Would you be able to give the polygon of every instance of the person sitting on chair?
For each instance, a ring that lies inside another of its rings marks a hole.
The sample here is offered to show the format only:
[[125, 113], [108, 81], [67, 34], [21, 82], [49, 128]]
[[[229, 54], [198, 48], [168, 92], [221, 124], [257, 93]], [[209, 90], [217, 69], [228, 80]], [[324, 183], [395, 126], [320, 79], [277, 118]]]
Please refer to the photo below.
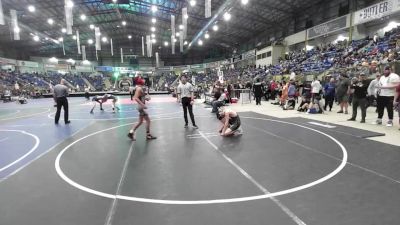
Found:
[[215, 92], [214, 97], [214, 99], [211, 104], [213, 108], [212, 107], [212, 112], [210, 113], [216, 113], [218, 112], [218, 108], [223, 106], [225, 101], [226, 97], [225, 93], [217, 92]]
[[115, 112], [115, 107], [118, 110], [120, 110], [119, 107], [116, 107], [115, 104], [117, 102], [117, 98], [114, 95], [110, 94], [106, 94], [102, 96], [96, 96], [92, 98], [92, 102], [94, 103], [92, 108], [90, 112], [92, 115], [93, 113], [93, 111], [96, 106], [96, 102], [100, 104], [100, 110], [104, 111], [103, 110], [102, 104], [108, 101], [109, 99], [112, 100], [112, 109], [114, 114]]
[[223, 125], [219, 131], [220, 135], [225, 137], [232, 136], [235, 134], [242, 134], [241, 123], [239, 116], [236, 112], [230, 109], [224, 108], [226, 107], [222, 107], [218, 109], [217, 118], [221, 121]]

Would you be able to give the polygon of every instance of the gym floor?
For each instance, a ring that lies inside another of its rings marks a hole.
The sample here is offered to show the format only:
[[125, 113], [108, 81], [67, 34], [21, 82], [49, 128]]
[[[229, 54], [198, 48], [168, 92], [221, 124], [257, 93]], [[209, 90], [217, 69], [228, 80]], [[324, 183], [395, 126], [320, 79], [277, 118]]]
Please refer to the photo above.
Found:
[[171, 96], [153, 96], [148, 105], [152, 124], [152, 133], [159, 139], [146, 142], [144, 127], [138, 130], [136, 142], [132, 142], [125, 136], [137, 119], [135, 107], [127, 97], [119, 97], [120, 112], [112, 113], [110, 104], [104, 105], [104, 113], [97, 107], [94, 114], [89, 114], [91, 105], [82, 98], [69, 98], [71, 124], [65, 126], [61, 118], [59, 125], [54, 124], [54, 107], [51, 99], [30, 100], [25, 106], [12, 103], [0, 104], [0, 225], [79, 225], [128, 225], [257, 225], [297, 225], [398, 225], [400, 221], [400, 147], [365, 139], [383, 134], [342, 126], [331, 126], [302, 118], [292, 118], [280, 119], [251, 112], [240, 112], [244, 134], [224, 139], [217, 132], [221, 124], [212, 113], [201, 104], [196, 104], [194, 109], [196, 121], [200, 129], [185, 128], [181, 108]]

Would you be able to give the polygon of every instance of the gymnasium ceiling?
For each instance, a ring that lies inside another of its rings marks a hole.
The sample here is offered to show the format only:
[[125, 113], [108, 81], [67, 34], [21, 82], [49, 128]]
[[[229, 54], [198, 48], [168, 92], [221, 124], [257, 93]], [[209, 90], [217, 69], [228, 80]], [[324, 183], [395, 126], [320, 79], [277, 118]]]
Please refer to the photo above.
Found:
[[[100, 27], [101, 36], [113, 39], [115, 53], [120, 47], [131, 54], [141, 55], [142, 37], [151, 34], [150, 27], [153, 26], [151, 19], [156, 18], [155, 29], [156, 43], [152, 46], [163, 55], [171, 55], [171, 15], [176, 15], [176, 30], [178, 30], [182, 20], [182, 8], [188, 7], [188, 17], [187, 40], [189, 44], [212, 18], [205, 18], [205, 0], [196, 0], [196, 6], [191, 6], [188, 0], [118, 0], [117, 4], [109, 0], [73, 0], [74, 5], [73, 10], [74, 19], [73, 24], [73, 30], [79, 30], [81, 44], [87, 44], [88, 39], [95, 39], [94, 30], [88, 28], [90, 24]], [[203, 35], [199, 36], [204, 42], [203, 46], [198, 46], [197, 42], [192, 44], [190, 49], [185, 46], [185, 54], [201, 55], [213, 51], [222, 51], [231, 50], [240, 44], [247, 41], [256, 35], [271, 29], [287, 26], [287, 21], [293, 20], [293, 15], [320, 1], [308, 0], [249, 0], [246, 5], [241, 4], [241, 0], [211, 0], [212, 6], [212, 17], [216, 14], [220, 8], [228, 7], [216, 18], [213, 24], [218, 23], [219, 30], [215, 32], [211, 28], [207, 29], [211, 38], [206, 40]], [[62, 45], [50, 40], [46, 40], [45, 37], [56, 39], [63, 38], [67, 56], [77, 56], [76, 43], [72, 35], [63, 34], [61, 29], [66, 27], [65, 22], [64, 0], [1, 0], [6, 20], [6, 25], [0, 25], [0, 45], [7, 48], [14, 48], [20, 51], [26, 51], [36, 55], [51, 56], [55, 55], [62, 56]], [[21, 40], [14, 41], [10, 27], [9, 12], [11, 8], [17, 10]], [[222, 15], [227, 11], [232, 15], [231, 20], [225, 22]], [[108, 55], [111, 49], [103, 43], [102, 55]], [[34, 13], [28, 10], [29, 5], [36, 7]], [[34, 34], [40, 36], [40, 41], [33, 41]], [[156, 5], [158, 10], [153, 13], [151, 9], [152, 5]], [[51, 26], [47, 21], [50, 17], [55, 21]], [[176, 44], [176, 51], [179, 55], [179, 40]], [[83, 14], [87, 17], [84, 21], [79, 17]], [[94, 50], [94, 45], [88, 48], [89, 52]], [[169, 47], [164, 46], [165, 41], [169, 42]], [[126, 21], [126, 25], [122, 26], [122, 21]]]

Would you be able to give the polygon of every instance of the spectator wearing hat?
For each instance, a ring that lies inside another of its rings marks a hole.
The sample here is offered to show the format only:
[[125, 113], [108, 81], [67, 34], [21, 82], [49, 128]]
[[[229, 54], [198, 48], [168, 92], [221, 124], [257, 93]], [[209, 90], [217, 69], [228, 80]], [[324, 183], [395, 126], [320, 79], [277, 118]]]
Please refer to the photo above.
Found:
[[394, 111], [393, 107], [394, 103], [394, 97], [396, 92], [395, 88], [399, 85], [400, 81], [400, 80], [399, 76], [395, 73], [393, 73], [389, 65], [384, 68], [384, 76], [381, 76], [377, 85], [378, 98], [377, 103], [378, 114], [378, 118], [374, 124], [378, 124], [378, 125], [382, 124], [382, 118], [384, 114], [384, 109], [386, 108], [388, 113], [389, 121], [388, 119], [387, 126], [389, 127], [393, 126], [393, 117]]
[[357, 110], [359, 106], [361, 110], [361, 123], [365, 123], [367, 103], [368, 87], [368, 82], [366, 79], [366, 74], [362, 72], [361, 74], [360, 72], [359, 78], [351, 84], [350, 89], [353, 93], [352, 106], [352, 117], [347, 121], [355, 121], [357, 116]]
[[339, 82], [337, 86], [336, 93], [338, 103], [339, 101], [340, 107], [340, 111], [337, 112], [339, 113], [343, 113], [348, 114], [348, 105], [350, 89], [350, 81], [347, 76], [346, 74], [341, 74], [339, 78]]

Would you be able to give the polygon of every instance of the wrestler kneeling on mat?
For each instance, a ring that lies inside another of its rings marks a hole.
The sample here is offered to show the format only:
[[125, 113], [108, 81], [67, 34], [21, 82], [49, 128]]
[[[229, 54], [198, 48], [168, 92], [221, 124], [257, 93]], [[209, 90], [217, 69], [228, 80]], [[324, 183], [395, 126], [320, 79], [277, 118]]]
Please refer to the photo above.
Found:
[[217, 118], [221, 121], [223, 125], [219, 132], [221, 135], [226, 137], [235, 135], [236, 134], [242, 134], [241, 123], [239, 116], [235, 111], [223, 107], [218, 109]]
[[152, 136], [150, 132], [150, 124], [151, 122], [148, 114], [146, 111], [147, 108], [145, 104], [146, 101], [150, 100], [150, 98], [147, 94], [146, 89], [144, 86], [145, 82], [145, 80], [139, 76], [135, 79], [136, 87], [135, 94], [133, 99], [137, 102], [137, 109], [139, 113], [139, 119], [138, 123], [134, 125], [128, 134], [128, 137], [134, 141], [136, 140], [135, 135], [136, 130], [140, 127], [144, 119], [146, 122], [146, 138], [147, 140], [156, 139], [156, 137]]
[[104, 110], [102, 106], [102, 104], [108, 101], [108, 100], [112, 100], [112, 109], [114, 114], [115, 112], [115, 107], [117, 110], [121, 110], [119, 108], [115, 106], [115, 104], [117, 101], [117, 97], [111, 94], [106, 94], [102, 96], [96, 96], [92, 98], [93, 106], [90, 112], [92, 115], [93, 113], [93, 111], [96, 106], [96, 102], [100, 104], [100, 110]]

